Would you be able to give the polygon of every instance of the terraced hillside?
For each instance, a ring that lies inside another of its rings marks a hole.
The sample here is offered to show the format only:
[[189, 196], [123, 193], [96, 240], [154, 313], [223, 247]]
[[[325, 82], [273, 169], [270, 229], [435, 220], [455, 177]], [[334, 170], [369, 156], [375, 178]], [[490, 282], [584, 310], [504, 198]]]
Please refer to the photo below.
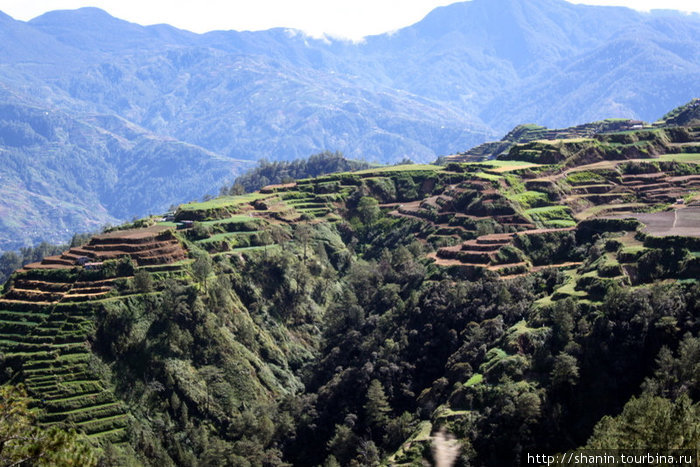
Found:
[[533, 124], [519, 125], [503, 137], [500, 141], [484, 143], [466, 151], [446, 157], [446, 160], [456, 162], [473, 162], [487, 160], [506, 154], [515, 145], [540, 140], [551, 140], [583, 138], [591, 138], [600, 134], [632, 130], [651, 126], [644, 122], [626, 119], [609, 119], [562, 129], [551, 129]]
[[84, 246], [72, 248], [58, 256], [50, 256], [45, 258], [39, 263], [32, 263], [26, 266], [25, 269], [61, 269], [81, 265], [87, 261], [98, 262], [115, 259], [128, 256], [140, 266], [172, 263], [186, 258], [186, 253], [173, 234], [172, 229], [165, 227], [150, 227], [152, 228], [127, 231], [116, 231], [95, 236]]
[[90, 343], [96, 327], [96, 316], [102, 303], [127, 298], [135, 292], [129, 285], [138, 269], [154, 271], [176, 265], [187, 257], [187, 253], [173, 234], [172, 229], [151, 228], [147, 229], [116, 231], [96, 236], [85, 246], [71, 249], [59, 256], [46, 258], [40, 263], [29, 264], [14, 274], [0, 301], [0, 349], [5, 367], [12, 375], [11, 380], [24, 382], [37, 410], [41, 425], [69, 425], [103, 442], [125, 442], [128, 415], [126, 406], [114, 396], [109, 383], [95, 372], [95, 358]]
[[[179, 220], [198, 220], [193, 239], [213, 254], [260, 249], [277, 242], [269, 235], [271, 226], [304, 223], [335, 222], [355, 215], [360, 196], [373, 196], [390, 217], [417, 220], [421, 228], [414, 234], [434, 251], [426, 256], [441, 267], [458, 268], [469, 275], [484, 269], [509, 277], [552, 266], [571, 268], [580, 264], [580, 259], [562, 256], [560, 263], [545, 265], [536, 259], [538, 253], [530, 246], [545, 238], [571, 238], [579, 221], [610, 215], [635, 216], [637, 212], [685, 209], [697, 201], [700, 188], [700, 156], [692, 152], [700, 139], [700, 127], [643, 129], [629, 130], [636, 122], [610, 121], [605, 124], [584, 126], [560, 132], [536, 132], [539, 136], [553, 138], [518, 144], [497, 160], [463, 163], [457, 156], [445, 166], [398, 166], [332, 175], [264, 188], [260, 191], [243, 197], [225, 197], [208, 202], [182, 206], [177, 215]], [[561, 139], [562, 134], [585, 132], [596, 139]], [[610, 132], [621, 127], [626, 131]], [[601, 128], [609, 131], [596, 133]]]
[[[472, 396], [504, 385], [501, 377], [551, 334], [539, 321], [572, 303], [593, 321], [614, 290], [638, 290], [672, 282], [696, 284], [700, 267], [700, 127], [659, 126], [564, 139], [543, 139], [517, 144], [496, 159], [477, 162], [448, 161], [444, 166], [408, 164], [326, 175], [263, 188], [258, 192], [186, 204], [164, 217], [137, 220], [131, 227], [94, 236], [88, 243], [18, 270], [5, 286], [0, 302], [0, 364], [5, 381], [26, 384], [41, 424], [74, 427], [102, 444], [117, 443], [125, 452], [186, 466], [218, 458], [226, 445], [230, 456], [247, 455], [317, 465], [323, 460], [305, 450], [309, 439], [320, 439], [321, 453], [330, 452], [332, 431], [356, 423], [362, 430], [378, 423], [362, 412], [373, 384], [375, 402], [390, 398], [418, 414], [391, 443], [375, 437], [392, 463], [410, 465], [428, 451], [432, 433], [443, 427], [468, 426], [474, 413]], [[497, 339], [442, 375], [423, 357], [453, 359], [438, 349], [450, 345], [455, 359], [464, 359], [458, 330], [479, 318]], [[437, 324], [462, 312], [441, 308], [478, 293], [484, 301], [450, 329]], [[540, 361], [544, 370], [509, 375], [539, 392], [537, 384], [549, 384], [548, 360]], [[389, 374], [410, 375], [410, 383], [397, 383], [393, 396], [381, 395], [375, 382]], [[382, 352], [369, 351], [358, 335], [386, 330]], [[503, 303], [511, 313], [485, 318], [483, 310]], [[389, 362], [399, 345], [413, 363]], [[511, 303], [513, 294], [527, 294], [527, 310]], [[432, 308], [437, 318], [428, 323], [423, 312]], [[393, 334], [390, 327], [403, 320], [404, 329]], [[259, 451], [249, 449], [256, 441], [265, 446]], [[342, 391], [343, 384], [352, 385], [351, 396]], [[353, 359], [367, 351], [367, 361]], [[621, 409], [619, 404], [599, 416]]]
[[[519, 144], [498, 159], [478, 162], [448, 162], [445, 166], [405, 165], [330, 175], [267, 187], [256, 193], [181, 206], [176, 216], [180, 220], [196, 220], [184, 235], [217, 257], [241, 258], [244, 264], [256, 251], [266, 256], [274, 248], [294, 248], [305, 241], [303, 226], [332, 226], [360, 257], [378, 258], [377, 269], [393, 267], [391, 252], [408, 244], [419, 257], [429, 283], [438, 284], [496, 280], [510, 291], [534, 280], [544, 292], [533, 302], [533, 322], [510, 323], [499, 346], [483, 351], [480, 366], [470, 366], [463, 379], [445, 376], [456, 389], [420, 423], [386, 461], [393, 465], [414, 465], [430, 447], [433, 433], [446, 426], [456, 432], [472, 423], [478, 402], [491, 406], [491, 399], [477, 402], [478, 395], [502, 386], [499, 375], [522, 360], [545, 336], [538, 319], [574, 303], [593, 318], [608, 303], [611, 290], [642, 291], [654, 284], [695, 284], [700, 274], [700, 155], [694, 151], [698, 141], [698, 127], [662, 128], [615, 131], [595, 138], [541, 140]], [[450, 394], [449, 385], [437, 379], [416, 397], [422, 402], [440, 394]], [[518, 384], [543, 384], [527, 370], [513, 375]], [[325, 243], [325, 236], [313, 230], [307, 233], [314, 242]], [[330, 387], [345, 375], [342, 365], [337, 367]], [[329, 257], [334, 258], [339, 248], [326, 244]], [[374, 271], [361, 269], [363, 277], [374, 279]], [[362, 352], [362, 343], [357, 343], [348, 353]], [[418, 329], [423, 329], [422, 311], [418, 311]], [[371, 295], [371, 285], [354, 276], [363, 285]], [[319, 393], [324, 398], [328, 387], [320, 386]], [[373, 325], [357, 324], [361, 331]], [[489, 303], [502, 300], [489, 295]], [[328, 339], [343, 339], [333, 334]]]

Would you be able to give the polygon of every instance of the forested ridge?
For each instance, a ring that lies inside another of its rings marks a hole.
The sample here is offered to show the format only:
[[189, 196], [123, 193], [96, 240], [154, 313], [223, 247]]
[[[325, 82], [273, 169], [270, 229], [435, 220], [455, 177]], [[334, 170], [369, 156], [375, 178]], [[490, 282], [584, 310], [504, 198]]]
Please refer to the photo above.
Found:
[[339, 152], [324, 151], [304, 159], [298, 159], [291, 161], [276, 161], [260, 160], [255, 168], [249, 170], [242, 175], [236, 178], [231, 186], [225, 186], [220, 190], [221, 194], [241, 194], [258, 190], [268, 185], [290, 183], [296, 180], [338, 172], [354, 171], [368, 168], [372, 165], [365, 161], [359, 161], [347, 159]]
[[517, 143], [500, 159], [474, 162], [449, 157], [443, 166], [408, 164], [313, 176], [247, 193], [180, 205], [171, 221], [154, 217], [117, 227], [14, 272], [0, 297], [0, 361], [3, 401], [35, 409], [22, 423], [23, 429], [48, 430], [62, 442], [41, 448], [101, 465], [227, 465], [236, 466], [435, 465], [438, 446], [460, 466], [518, 466], [528, 453], [552, 454], [580, 448], [698, 449], [700, 384], [696, 376], [700, 346], [700, 240], [696, 235], [700, 175], [699, 126], [663, 125], [575, 138]]

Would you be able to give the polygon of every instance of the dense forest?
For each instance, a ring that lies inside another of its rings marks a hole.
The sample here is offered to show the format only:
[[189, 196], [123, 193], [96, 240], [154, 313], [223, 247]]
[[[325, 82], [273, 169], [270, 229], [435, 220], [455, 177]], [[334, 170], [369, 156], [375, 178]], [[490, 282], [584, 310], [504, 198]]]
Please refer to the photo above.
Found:
[[223, 187], [220, 191], [222, 195], [229, 194], [234, 195], [254, 191], [269, 185], [289, 183], [301, 179], [338, 172], [354, 171], [370, 168], [370, 164], [366, 162], [347, 159], [339, 152], [324, 151], [324, 152], [312, 155], [305, 159], [298, 159], [291, 161], [269, 161], [261, 158], [256, 167], [236, 178], [231, 186]]
[[[564, 280], [562, 273], [550, 270], [505, 282], [489, 274], [474, 281], [457, 281], [420, 261], [424, 246], [410, 238], [416, 224], [382, 219], [288, 231], [284, 248], [241, 260], [199, 256], [193, 267], [193, 280], [132, 285], [161, 292], [102, 306], [91, 339], [102, 362], [97, 369], [115, 384], [115, 393], [128, 404], [133, 418], [130, 446], [102, 452], [105, 465], [122, 465], [126, 462], [174, 465], [378, 465], [397, 452], [396, 464], [431, 458], [430, 442], [405, 444], [429, 423], [458, 437], [461, 448], [457, 465], [516, 465], [525, 452], [556, 452], [585, 445], [630, 448], [648, 440], [682, 440], [678, 448], [697, 445], [697, 399], [700, 389], [694, 377], [700, 345], [697, 320], [700, 289], [696, 283], [651, 285], [631, 290], [615, 286], [604, 293], [596, 308], [568, 298], [548, 306], [532, 306]], [[578, 254], [593, 263], [609, 241], [600, 238], [576, 240]]]

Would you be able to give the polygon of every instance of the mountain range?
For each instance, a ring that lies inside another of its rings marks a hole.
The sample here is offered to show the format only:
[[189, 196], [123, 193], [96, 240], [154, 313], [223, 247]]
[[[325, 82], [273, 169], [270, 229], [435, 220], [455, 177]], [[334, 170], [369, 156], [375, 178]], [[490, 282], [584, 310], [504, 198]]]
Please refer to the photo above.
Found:
[[[497, 138], [523, 121], [558, 127], [613, 117], [653, 120], [695, 96], [700, 75], [700, 16], [668, 11], [641, 13], [623, 8], [574, 5], [561, 0], [474, 0], [437, 8], [418, 23], [395, 32], [366, 38], [358, 43], [329, 39], [313, 39], [298, 31], [281, 28], [255, 32], [219, 31], [197, 34], [164, 25], [143, 26], [123, 21], [95, 8], [50, 12], [25, 23], [0, 13], [0, 120], [0, 149], [22, 163], [3, 164], [3, 192], [0, 249], [67, 237], [67, 231], [84, 230], [108, 222], [167, 208], [167, 202], [184, 202], [197, 193], [214, 192], [247, 166], [241, 160], [290, 160], [326, 150], [341, 151], [349, 157], [389, 163], [406, 158], [424, 162]], [[50, 127], [49, 137], [36, 130]]]

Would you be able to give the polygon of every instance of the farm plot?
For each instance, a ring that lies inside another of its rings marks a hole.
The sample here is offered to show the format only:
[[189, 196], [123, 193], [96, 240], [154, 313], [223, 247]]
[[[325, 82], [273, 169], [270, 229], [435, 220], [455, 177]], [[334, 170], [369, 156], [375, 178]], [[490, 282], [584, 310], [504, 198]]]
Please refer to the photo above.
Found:
[[634, 217], [645, 225], [645, 231], [650, 234], [656, 236], [683, 236], [700, 237], [700, 207], [688, 207], [669, 211], [650, 213], [634, 213], [622, 215], [609, 216], [613, 218]]
[[[72, 304], [42, 307], [35, 312], [8, 310], [0, 312], [3, 320], [0, 324], [0, 350], [3, 354], [8, 367], [22, 375], [34, 407], [38, 409], [39, 424], [46, 426], [58, 424], [73, 427], [93, 437], [108, 439], [113, 442], [123, 441], [126, 436], [126, 414], [123, 406], [95, 375], [89, 370], [90, 352], [87, 342], [88, 336], [92, 329], [92, 307]], [[15, 323], [32, 323], [19, 331]]]

